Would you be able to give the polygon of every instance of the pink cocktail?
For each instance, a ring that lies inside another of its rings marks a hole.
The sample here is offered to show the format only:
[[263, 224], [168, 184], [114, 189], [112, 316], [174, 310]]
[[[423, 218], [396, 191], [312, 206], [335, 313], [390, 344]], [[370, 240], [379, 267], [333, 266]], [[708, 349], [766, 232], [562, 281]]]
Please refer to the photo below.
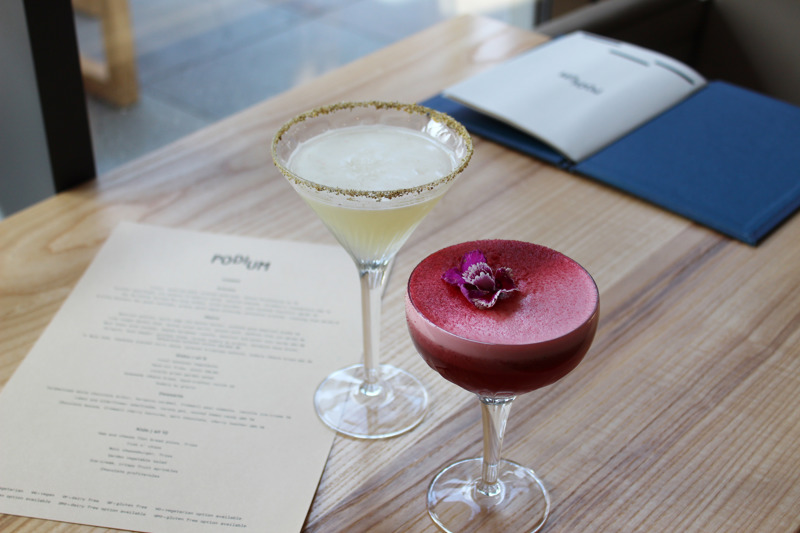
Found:
[[[415, 346], [426, 362], [446, 379], [479, 396], [484, 418], [484, 457], [455, 462], [436, 476], [428, 492], [429, 513], [436, 523], [447, 531], [465, 531], [478, 524], [487, 531], [506, 530], [537, 531], [547, 518], [551, 501], [541, 481], [529, 468], [499, 458], [503, 434], [511, 402], [516, 395], [532, 391], [561, 379], [578, 365], [590, 347], [597, 327], [600, 298], [595, 282], [586, 270], [565, 255], [545, 247], [525, 242], [505, 240], [484, 240], [464, 243], [445, 248], [427, 257], [414, 269], [409, 280], [406, 302], [407, 323]], [[496, 274], [498, 297], [488, 309], [485, 302], [492, 299], [492, 279]]]

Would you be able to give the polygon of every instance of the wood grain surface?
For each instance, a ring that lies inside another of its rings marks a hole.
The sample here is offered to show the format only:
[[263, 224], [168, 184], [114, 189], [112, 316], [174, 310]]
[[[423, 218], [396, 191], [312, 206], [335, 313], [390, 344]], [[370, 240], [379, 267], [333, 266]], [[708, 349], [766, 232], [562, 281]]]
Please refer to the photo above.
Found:
[[[561, 382], [518, 398], [511, 412], [503, 456], [535, 468], [552, 494], [553, 510], [545, 532], [800, 532], [800, 292], [800, 220], [797, 216], [753, 249], [619, 192], [476, 138], [474, 157], [467, 171], [417, 230], [398, 255], [384, 301], [382, 359], [417, 374], [430, 391], [431, 409], [419, 428], [397, 438], [371, 442], [337, 436], [304, 528], [309, 532], [436, 532], [425, 511], [425, 493], [430, 479], [447, 462], [480, 454], [480, 419], [476, 399], [432, 372], [414, 351], [402, 316], [405, 282], [416, 263], [428, 253], [454, 242], [493, 237], [527, 240], [553, 247], [581, 262], [597, 280], [601, 295], [601, 321], [595, 343], [582, 364]], [[315, 106], [342, 100], [374, 99], [420, 101], [452, 83], [544, 41], [544, 37], [483, 18], [467, 17], [450, 20], [261, 104], [114, 171], [92, 183], [49, 199], [0, 222], [0, 384], [7, 382], [116, 224], [123, 220], [229, 234], [329, 243], [334, 240], [272, 165], [268, 147], [276, 127], [292, 116]], [[96, 532], [104, 529], [0, 515], [0, 532]]]

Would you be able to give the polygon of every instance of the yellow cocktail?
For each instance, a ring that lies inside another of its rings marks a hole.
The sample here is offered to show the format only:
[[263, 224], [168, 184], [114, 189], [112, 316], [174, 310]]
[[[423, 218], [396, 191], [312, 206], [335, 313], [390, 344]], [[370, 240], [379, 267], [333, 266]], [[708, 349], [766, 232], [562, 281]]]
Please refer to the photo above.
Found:
[[467, 165], [472, 153], [471, 139], [465, 129], [450, 117], [421, 106], [378, 102], [338, 104], [314, 110], [296, 117], [281, 128], [275, 136], [272, 149], [276, 165], [354, 259], [361, 279], [364, 332], [363, 363], [335, 372], [320, 385], [315, 396], [315, 406], [322, 420], [337, 431], [360, 438], [380, 438], [393, 436], [409, 430], [421, 421], [427, 405], [427, 393], [418, 380], [406, 372], [392, 366], [378, 363], [381, 289], [388, 264], [413, 231]]

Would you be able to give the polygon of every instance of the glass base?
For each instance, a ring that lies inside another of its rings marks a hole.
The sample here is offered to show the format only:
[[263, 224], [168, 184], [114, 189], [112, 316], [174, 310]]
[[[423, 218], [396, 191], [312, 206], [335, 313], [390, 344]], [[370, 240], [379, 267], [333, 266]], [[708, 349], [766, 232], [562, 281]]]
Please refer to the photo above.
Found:
[[498, 463], [498, 483], [485, 493], [478, 490], [482, 471], [482, 458], [475, 458], [456, 462], [442, 470], [432, 481], [428, 491], [427, 502], [429, 515], [442, 530], [448, 532], [535, 532], [540, 530], [547, 520], [550, 510], [550, 498], [542, 482], [531, 469], [510, 461], [502, 460]]
[[427, 409], [428, 397], [427, 392], [419, 380], [410, 374], [393, 366], [384, 364], [380, 365], [380, 382], [369, 389], [362, 387], [364, 380], [364, 368], [361, 363], [337, 371], [328, 376], [317, 389], [314, 400], [317, 413], [324, 423], [338, 432], [353, 437], [367, 439], [378, 439], [396, 436], [411, 430], [421, 422]]

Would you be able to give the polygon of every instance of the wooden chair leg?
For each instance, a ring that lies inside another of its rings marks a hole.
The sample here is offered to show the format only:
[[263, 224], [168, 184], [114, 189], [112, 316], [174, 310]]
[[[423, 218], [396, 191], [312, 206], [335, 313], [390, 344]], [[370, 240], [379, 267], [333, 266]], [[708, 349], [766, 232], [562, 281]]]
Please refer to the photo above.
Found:
[[81, 55], [81, 67], [86, 91], [119, 106], [126, 106], [138, 101], [138, 85], [136, 59], [130, 12], [127, 0], [72, 0], [75, 9], [99, 19], [101, 25], [105, 55], [105, 62], [97, 61]]

